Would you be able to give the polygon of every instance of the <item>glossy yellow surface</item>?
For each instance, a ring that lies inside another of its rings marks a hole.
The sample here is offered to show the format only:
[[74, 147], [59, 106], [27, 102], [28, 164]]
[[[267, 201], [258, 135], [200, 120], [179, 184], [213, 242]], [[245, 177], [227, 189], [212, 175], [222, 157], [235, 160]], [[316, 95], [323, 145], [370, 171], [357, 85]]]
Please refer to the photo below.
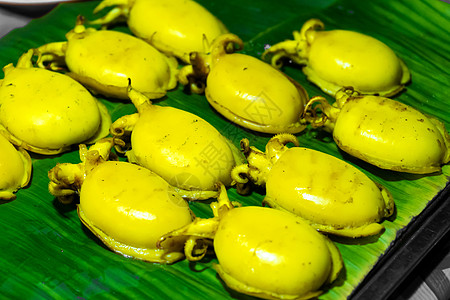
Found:
[[164, 244], [164, 249], [156, 249], [156, 243], [163, 234], [192, 222], [192, 216], [187, 202], [179, 196], [171, 186], [160, 177], [147, 169], [131, 163], [107, 161], [98, 165], [86, 177], [80, 191], [80, 203], [78, 209], [81, 220], [112, 250], [125, 255], [154, 262], [168, 263], [184, 257], [183, 252], [184, 239], [176, 239]]
[[310, 149], [297, 147], [293, 147], [284, 153], [273, 166], [267, 178], [266, 187], [266, 202], [273, 207], [293, 213], [305, 219], [314, 227], [322, 231], [345, 236], [353, 237], [366, 236], [376, 234], [383, 230], [383, 226], [377, 223], [394, 212], [392, 199], [388, 197], [387, 191], [383, 190], [371, 180], [362, 172], [348, 163], [328, 154]]
[[232, 122], [249, 129], [260, 132], [271, 133], [290, 132], [294, 133], [302, 131], [305, 127], [298, 122], [304, 106], [308, 98], [306, 91], [279, 71], [268, 64], [256, 58], [243, 54], [235, 53], [221, 55], [212, 66], [207, 78], [207, 85], [205, 93], [209, 103], [220, 113]]
[[192, 91], [199, 94], [204, 92], [207, 99], [213, 108], [233, 123], [254, 131], [272, 134], [285, 132], [297, 133], [303, 130], [306, 126], [300, 123], [300, 117], [308, 97], [306, 90], [299, 84], [292, 79], [270, 65], [254, 57], [239, 53], [231, 53], [235, 50], [243, 49], [243, 41], [237, 36], [233, 34], [225, 34], [215, 39], [208, 51], [204, 53], [200, 52], [192, 52], [190, 58], [190, 64], [182, 68], [178, 75], [178, 79], [181, 84], [188, 85]]
[[218, 35], [228, 32], [223, 23], [197, 2], [189, 0], [172, 0], [168, 1], [150, 0], [130, 0], [116, 1], [104, 0], [95, 11], [98, 11], [107, 6], [119, 5], [107, 17], [96, 21], [102, 24], [110, 22], [121, 15], [126, 17], [130, 30], [137, 36], [145, 40], [162, 52], [175, 56], [186, 62], [189, 60], [189, 53], [195, 51], [205, 51], [205, 46], [212, 42]]
[[345, 86], [352, 86], [356, 90], [366, 94], [382, 94], [386, 95], [395, 94], [401, 88], [401, 84], [406, 81], [403, 77], [405, 73], [405, 69], [404, 65], [392, 50], [388, 46], [374, 38], [360, 33], [350, 31], [338, 30], [331, 31], [318, 31], [311, 35], [308, 63], [303, 70], [309, 80], [315, 83], [330, 95], [334, 95], [339, 89]]
[[291, 214], [269, 208], [259, 207], [242, 207], [232, 209], [221, 218], [220, 223], [214, 238], [214, 248], [219, 264], [215, 268], [229, 287], [240, 292], [264, 298], [277, 299], [302, 299], [314, 297], [321, 293], [320, 289], [325, 284], [334, 280], [342, 267], [342, 262], [336, 247], [324, 237], [307, 224]]
[[[393, 213], [394, 209], [394, 201], [390, 193], [383, 187], [375, 183], [362, 172], [348, 163], [328, 154], [310, 149], [300, 147], [297, 138], [291, 134], [279, 134], [270, 139], [266, 146], [265, 153], [254, 147], [250, 147], [247, 139], [241, 140], [241, 146], [248, 162], [232, 169], [232, 179], [241, 184], [250, 181], [257, 185], [265, 186], [266, 196], [263, 202], [274, 208], [292, 213], [303, 219], [317, 230], [342, 236], [354, 238], [374, 235], [380, 233], [384, 228], [379, 222]], [[293, 143], [295, 147], [286, 147], [287, 143]]]
[[351, 97], [340, 105], [341, 109], [336, 118], [333, 132], [333, 136], [338, 146], [350, 154], [382, 168], [411, 173], [430, 173], [440, 171], [440, 166], [450, 160], [450, 138], [443, 124], [431, 117], [426, 116], [415, 109], [399, 102], [385, 97], [367, 96], [363, 97]]
[[17, 149], [4, 137], [0, 134], [0, 199], [5, 200], [10, 200], [15, 198], [14, 192], [27, 185], [30, 179], [32, 166], [30, 157], [27, 152], [21, 149]]
[[90, 88], [93, 92], [102, 94], [109, 97], [127, 99], [128, 78], [132, 80], [134, 88], [140, 91], [152, 99], [163, 97], [167, 91], [174, 88], [177, 84], [176, 77], [178, 63], [174, 57], [168, 57], [161, 53], [152, 46], [138, 38], [128, 34], [116, 31], [87, 29], [81, 24], [77, 24], [75, 28], [67, 34], [67, 42], [47, 44], [37, 48], [37, 52], [42, 55], [41, 59], [44, 64], [50, 55], [56, 53], [65, 57], [65, 63], [70, 71], [70, 75], [78, 81]]
[[185, 247], [186, 258], [191, 261], [197, 261], [203, 258], [209, 245], [208, 241], [213, 240], [214, 250], [219, 264], [212, 265], [228, 287], [241, 293], [268, 299], [309, 299], [321, 294], [326, 285], [336, 280], [343, 268], [343, 263], [341, 255], [337, 247], [327, 238], [319, 233], [300, 218], [292, 214], [266, 207], [254, 206], [242, 206], [232, 203], [229, 199], [224, 185], [217, 183], [218, 191], [217, 200], [210, 204], [214, 217], [209, 219], [195, 218], [190, 224], [170, 232], [162, 237], [160, 241], [166, 241], [174, 238], [189, 237]]
[[324, 25], [320, 20], [312, 19], [304, 24], [300, 32], [294, 32], [295, 41], [287, 41], [276, 44], [266, 51], [265, 55], [269, 53], [274, 54], [273, 63], [278, 64], [281, 57], [288, 57], [303, 65], [303, 71], [309, 80], [317, 85], [325, 92], [333, 96], [343, 87], [349, 86], [363, 94], [393, 95], [399, 92], [410, 79], [410, 73], [407, 67], [387, 45], [372, 37], [358, 32], [343, 30], [337, 30], [323, 31]]
[[92, 138], [106, 136], [108, 132], [108, 128], [111, 121], [106, 107], [94, 98], [80, 83], [65, 75], [43, 69], [28, 67], [14, 67], [10, 64], [4, 68], [5, 75], [0, 88], [0, 122], [2, 126], [0, 131], [10, 139], [13, 143], [33, 152], [44, 154], [54, 154], [67, 150], [71, 145], [86, 142]]
[[235, 153], [237, 149], [211, 125], [201, 118], [191, 113], [170, 107], [151, 106], [148, 110], [141, 114], [132, 132], [131, 139], [132, 151], [126, 152], [130, 160], [148, 168], [162, 177], [172, 185], [187, 190], [214, 190], [215, 183], [219, 181], [226, 185], [231, 183], [230, 173], [236, 162]]

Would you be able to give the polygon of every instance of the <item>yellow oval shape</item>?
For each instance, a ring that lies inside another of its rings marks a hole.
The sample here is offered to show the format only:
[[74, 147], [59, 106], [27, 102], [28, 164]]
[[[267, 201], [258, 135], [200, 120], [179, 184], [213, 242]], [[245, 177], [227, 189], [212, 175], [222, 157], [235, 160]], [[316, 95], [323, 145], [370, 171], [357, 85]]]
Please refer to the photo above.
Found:
[[288, 213], [269, 208], [248, 206], [232, 209], [222, 218], [214, 238], [214, 248], [220, 265], [215, 267], [219, 274], [229, 287], [240, 292], [264, 298], [285, 299], [293, 299], [313, 297], [321, 294], [320, 289], [324, 284], [334, 280], [342, 267], [342, 262], [336, 246], [300, 219]]
[[144, 94], [151, 99], [160, 98], [164, 96], [168, 90], [173, 89], [176, 85], [177, 62], [173, 57], [169, 58], [144, 41], [133, 36], [121, 32], [104, 30], [96, 31], [89, 30], [79, 33], [68, 34], [68, 41], [65, 56], [66, 63], [73, 77], [96, 92], [111, 97], [127, 99], [128, 78], [132, 80], [134, 88]]
[[71, 145], [85, 142], [102, 131], [105, 122], [109, 128], [110, 120], [108, 112], [80, 83], [65, 75], [39, 68], [15, 68], [11, 66], [5, 68], [5, 77], [0, 88], [0, 122], [15, 139], [20, 140], [19, 145], [31, 151], [44, 154], [52, 154], [66, 150]]
[[180, 58], [184, 61], [188, 63], [189, 55], [193, 51], [203, 52], [205, 49], [205, 43], [210, 43], [218, 36], [228, 32], [223, 23], [197, 2], [189, 0], [152, 1], [146, 0], [136, 0], [130, 10], [128, 21], [128, 26], [133, 33], [145, 40], [161, 51]]
[[370, 94], [391, 95], [397, 93], [409, 79], [409, 72], [404, 64], [388, 46], [375, 38], [357, 32], [342, 30], [334, 30], [330, 31], [319, 31], [312, 33], [309, 37], [311, 43], [306, 65], [303, 69], [309, 80], [315, 83], [326, 92], [331, 95], [335, 95], [342, 87], [351, 86], [357, 91], [363, 94]]
[[384, 97], [366, 96], [364, 97], [351, 97], [343, 104], [335, 123], [333, 134], [334, 139], [339, 147], [352, 155], [384, 169], [422, 174], [440, 171], [440, 165], [449, 161], [449, 152], [450, 138], [443, 124], [436, 120], [426, 116], [417, 110], [400, 102]]
[[184, 257], [183, 250], [183, 239], [170, 240], [170, 245], [164, 244], [164, 250], [156, 248], [159, 238], [168, 232], [192, 222], [192, 216], [187, 202], [179, 196], [171, 186], [159, 176], [145, 168], [131, 163], [107, 161], [100, 164], [87, 175], [81, 187], [78, 211], [80, 218], [87, 226], [95, 234], [110, 248], [114, 251], [122, 254], [149, 261], [167, 263], [173, 262]]
[[177, 57], [186, 63], [189, 63], [189, 54], [192, 52], [204, 52], [215, 38], [228, 31], [222, 22], [201, 5], [194, 1], [190, 0], [171, 0], [167, 1], [151, 0], [121, 0], [117, 1], [103, 0], [96, 8], [93, 12], [97, 12], [109, 6], [116, 6], [112, 10], [103, 17], [91, 22], [93, 24], [99, 24], [106, 25], [125, 18], [132, 33], [152, 45], [159, 50], [169, 55]]
[[273, 166], [267, 178], [266, 187], [266, 197], [264, 201], [276, 208], [288, 211], [301, 217], [306, 220], [314, 227], [322, 231], [344, 236], [354, 237], [374, 235], [383, 230], [383, 226], [377, 223], [393, 213], [394, 202], [388, 192], [376, 184], [357, 168], [333, 156], [307, 148], [293, 147], [283, 153]]
[[234, 146], [211, 125], [203, 119], [191, 113], [171, 107], [161, 107], [152, 105], [141, 114], [131, 134], [131, 140], [132, 150], [127, 152], [127, 157], [148, 168], [159, 175], [172, 185], [187, 190], [215, 190], [215, 183], [219, 181], [226, 185], [231, 184], [231, 170], [236, 164], [234, 152], [238, 152], [237, 148], [233, 151]]
[[30, 157], [27, 152], [21, 149], [16, 149], [4, 136], [0, 135], [0, 199], [6, 200], [10, 200], [15, 198], [14, 192], [27, 185], [30, 179], [32, 166]]
[[387, 96], [393, 95], [401, 91], [410, 80], [410, 72], [405, 64], [394, 52], [391, 48], [382, 42], [368, 35], [348, 30], [337, 30], [323, 31], [324, 27], [323, 22], [317, 19], [310, 19], [304, 23], [300, 31], [294, 31], [294, 40], [288, 40], [275, 44], [264, 52], [263, 57], [268, 54], [272, 55], [271, 61], [273, 65], [280, 67], [282, 58], [287, 58], [303, 66], [303, 71], [309, 80], [318, 86], [325, 92], [333, 96], [344, 87], [351, 87], [361, 94], [371, 94]]
[[207, 85], [205, 93], [209, 103], [220, 113], [232, 122], [249, 129], [256, 131], [274, 134], [284, 132], [296, 133], [301, 131], [306, 127], [298, 123], [308, 97], [306, 91], [298, 84], [270, 65], [256, 58], [243, 54], [235, 53], [220, 56], [215, 62], [207, 78]]

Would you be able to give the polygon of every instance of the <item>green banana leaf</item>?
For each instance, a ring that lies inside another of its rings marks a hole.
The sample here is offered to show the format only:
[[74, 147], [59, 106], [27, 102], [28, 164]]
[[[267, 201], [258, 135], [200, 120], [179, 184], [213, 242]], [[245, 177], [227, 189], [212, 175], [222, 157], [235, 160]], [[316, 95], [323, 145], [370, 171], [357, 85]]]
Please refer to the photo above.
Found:
[[[105, 248], [79, 221], [74, 205], [61, 205], [47, 190], [48, 181], [47, 172], [58, 163], [66, 162], [79, 163], [78, 151], [75, 147], [71, 152], [56, 156], [41, 156], [32, 154], [33, 164], [33, 175], [29, 186], [17, 192], [17, 197], [14, 201], [0, 204], [0, 225], [3, 229], [0, 238], [0, 296], [9, 299], [137, 299], [141, 298], [162, 299], [248, 299], [252, 298], [228, 289], [212, 268], [212, 264], [217, 262], [213, 256], [194, 264], [184, 260], [172, 265], [152, 264], [118, 255]], [[448, 130], [450, 126], [449, 99], [450, 73], [450, 4], [436, 0], [410, 1], [406, 0], [342, 1], [323, 0], [319, 1], [295, 0], [288, 1], [250, 0], [208, 1], [198, 0], [224, 22], [230, 31], [240, 36], [245, 42], [244, 53], [260, 57], [265, 45], [292, 38], [292, 30], [298, 30], [305, 21], [312, 17], [322, 19], [327, 29], [346, 29], [365, 33], [387, 43], [405, 62], [412, 72], [412, 81], [403, 92], [395, 98], [443, 121]], [[330, 136], [309, 128], [297, 135], [302, 146], [326, 152], [347, 161], [363, 171], [373, 180], [383, 185], [393, 194], [397, 210], [394, 217], [382, 223], [387, 229], [381, 236], [356, 240], [334, 239], [344, 258], [345, 270], [337, 280], [319, 299], [343, 299], [348, 297], [395, 241], [397, 236], [422, 212], [437, 193], [445, 187], [450, 173], [450, 165], [444, 166], [441, 173], [424, 176], [382, 170], [353, 158], [338, 149]], [[24, 28], [15, 30], [0, 40], [0, 66], [16, 62], [20, 55], [29, 49], [46, 43], [65, 40], [65, 33], [73, 28], [76, 17], [80, 14], [91, 20], [97, 17], [92, 12], [98, 1], [61, 4], [44, 17], [34, 20]], [[156, 104], [176, 107], [195, 113], [208, 121], [238, 146], [241, 139], [247, 137], [252, 145], [262, 149], [270, 137], [245, 130], [228, 122], [209, 106], [204, 95], [187, 94], [180, 86]], [[319, 89], [307, 81], [298, 66], [290, 65], [281, 69], [305, 87], [310, 96], [321, 95], [333, 101]], [[108, 108], [114, 121], [123, 115], [135, 112], [133, 104], [101, 98]], [[229, 197], [246, 205], [260, 205], [264, 195], [258, 191], [243, 197], [230, 188]], [[198, 217], [211, 217], [209, 206], [204, 203], [189, 203]], [[128, 32], [128, 28], [123, 24], [112, 29]]]

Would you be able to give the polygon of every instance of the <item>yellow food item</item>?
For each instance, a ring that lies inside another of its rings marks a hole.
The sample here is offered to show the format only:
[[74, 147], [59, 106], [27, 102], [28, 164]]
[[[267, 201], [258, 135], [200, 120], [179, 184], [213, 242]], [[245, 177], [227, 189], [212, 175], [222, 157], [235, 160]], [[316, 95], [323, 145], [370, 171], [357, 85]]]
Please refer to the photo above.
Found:
[[110, 161], [101, 164], [87, 175], [80, 192], [80, 203], [78, 207], [78, 213], [82, 222], [112, 250], [121, 254], [153, 262], [167, 263], [183, 258], [183, 246], [184, 240], [174, 241], [169, 245], [165, 245], [165, 251], [156, 248], [156, 244], [160, 237], [170, 231], [192, 222], [192, 216], [187, 202], [165, 181], [159, 176], [147, 169], [131, 163]]
[[[228, 287], [241, 293], [268, 299], [306, 299], [316, 297], [322, 293], [321, 289], [327, 284], [333, 282], [338, 276], [343, 267], [342, 259], [338, 249], [333, 243], [299, 218], [289, 213], [265, 207], [250, 206], [233, 208], [226, 195], [226, 190], [222, 187], [218, 203], [212, 203], [215, 218], [205, 219], [196, 218], [193, 223], [168, 234], [161, 239], [164, 241], [185, 236], [207, 239], [213, 239], [215, 253], [219, 264], [213, 266]], [[188, 259], [197, 260], [197, 257], [193, 257], [186, 253]]]
[[114, 144], [112, 138], [101, 140], [87, 150], [85, 145], [80, 146], [80, 157], [82, 162], [78, 164], [63, 163], [57, 165], [49, 171], [50, 182], [49, 187], [50, 192], [64, 202], [72, 195], [79, 194], [78, 214], [81, 221], [108, 247], [113, 251], [122, 255], [156, 263], [172, 263], [184, 258], [183, 246], [187, 239], [183, 238], [171, 240], [164, 244], [165, 250], [155, 247], [161, 236], [173, 230], [186, 225], [192, 221], [193, 215], [186, 201], [179, 195], [177, 191], [159, 176], [147, 169], [134, 164], [109, 160], [110, 151]]
[[5, 200], [11, 200], [16, 197], [14, 193], [19, 189], [28, 185], [31, 176], [32, 164], [29, 154], [23, 149], [14, 147], [4, 136], [0, 135], [0, 199]]
[[67, 41], [50, 43], [39, 47], [34, 51], [39, 55], [38, 63], [42, 68], [48, 64], [52, 69], [58, 69], [66, 65], [70, 72], [69, 75], [87, 87], [92, 91], [110, 97], [128, 99], [127, 94], [128, 79], [132, 80], [134, 87], [151, 99], [161, 98], [170, 90], [176, 87], [177, 83], [176, 75], [178, 63], [174, 57], [168, 57], [157, 50], [152, 46], [138, 38], [125, 33], [109, 30], [96, 30], [92, 28], [86, 28], [83, 24], [83, 18], [78, 17], [76, 27], [66, 34]]
[[[395, 171], [422, 174], [437, 172], [441, 171], [441, 165], [450, 162], [450, 137], [443, 123], [432, 117], [423, 114], [410, 106], [388, 98], [377, 96], [362, 96], [350, 89], [344, 89], [336, 94], [336, 101], [332, 106], [322, 97], [313, 97], [307, 105], [305, 117], [313, 126], [318, 127], [324, 126], [325, 130], [332, 132], [336, 144], [344, 151], [354, 156], [378, 167]], [[323, 114], [317, 113], [319, 109]]]
[[214, 190], [215, 183], [219, 181], [227, 185], [231, 184], [231, 171], [234, 166], [243, 161], [243, 157], [237, 148], [209, 123], [200, 117], [185, 111], [170, 107], [164, 107], [151, 104], [145, 96], [130, 88], [130, 97], [137, 109], [138, 113], [121, 117], [111, 125], [111, 132], [116, 139], [131, 140], [131, 149], [126, 152], [129, 161], [137, 163], [151, 170], [163, 178], [172, 185], [185, 190]]
[[185, 85], [190, 85], [192, 91], [199, 93], [203, 91], [204, 82], [206, 77], [206, 88], [204, 92], [209, 103], [221, 114], [232, 122], [249, 129], [260, 132], [273, 134], [284, 132], [297, 133], [306, 128], [299, 121], [308, 96], [304, 88], [292, 79], [268, 64], [254, 57], [238, 53], [230, 53], [230, 45], [236, 44], [242, 47], [244, 42], [234, 34], [225, 34], [215, 40], [207, 54], [203, 53], [192, 53], [190, 60], [191, 65], [186, 66], [179, 72], [179, 82]]
[[374, 94], [388, 96], [394, 95], [403, 89], [405, 84], [410, 81], [410, 73], [407, 67], [387, 45], [372, 37], [354, 31], [340, 30], [323, 31], [324, 25], [320, 20], [312, 19], [304, 23], [300, 32], [294, 30], [294, 39], [275, 44], [264, 52], [263, 56], [272, 55], [272, 65], [280, 66], [282, 58], [286, 57], [299, 64], [304, 65], [303, 70], [309, 80], [317, 85], [325, 92], [333, 96], [343, 87], [352, 87], [362, 94]]
[[196, 51], [204, 51], [206, 45], [214, 40], [218, 36], [228, 31], [223, 23], [197, 2], [189, 0], [169, 0], [165, 1], [153, 0], [103, 0], [96, 8], [93, 12], [98, 12], [109, 6], [116, 6], [105, 16], [90, 23], [95, 24], [101, 24], [103, 25], [112, 23], [119, 19], [125, 18], [131, 31], [138, 37], [142, 38], [159, 50], [170, 55], [176, 56], [185, 62], [189, 62], [189, 53]]
[[[348, 163], [335, 157], [319, 151], [298, 147], [298, 140], [292, 135], [284, 134], [273, 137], [267, 144], [265, 153], [253, 147], [249, 147], [248, 140], [244, 139], [241, 143], [249, 163], [234, 168], [232, 175], [233, 179], [243, 183], [249, 180], [259, 185], [265, 185], [266, 195], [264, 202], [274, 208], [289, 212], [298, 216], [320, 231], [342, 236], [354, 238], [379, 234], [385, 228], [379, 223], [394, 212], [394, 202], [391, 195], [386, 189], [372, 181], [362, 172]], [[297, 147], [287, 148], [285, 144], [290, 142], [294, 143]]]
[[34, 52], [30, 50], [19, 59], [16, 68], [11, 63], [3, 68], [5, 75], [4, 79], [0, 82], [0, 133], [5, 136], [14, 144], [32, 152], [50, 155], [69, 150], [72, 145], [84, 142], [89, 143], [108, 135], [108, 130], [111, 123], [111, 119], [105, 106], [95, 98], [79, 83], [66, 75], [43, 69], [33, 67], [31, 61]]

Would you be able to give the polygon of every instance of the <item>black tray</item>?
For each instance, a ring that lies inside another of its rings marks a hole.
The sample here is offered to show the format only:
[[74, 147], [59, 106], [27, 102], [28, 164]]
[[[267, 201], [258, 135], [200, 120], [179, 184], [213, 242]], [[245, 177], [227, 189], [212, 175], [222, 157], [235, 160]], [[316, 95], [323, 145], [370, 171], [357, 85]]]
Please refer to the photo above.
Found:
[[399, 232], [398, 236], [384, 256], [380, 257], [376, 265], [369, 273], [359, 286], [353, 292], [349, 299], [386, 299], [401, 292], [401, 288], [409, 283], [406, 281], [413, 272], [420, 272], [421, 264], [432, 258], [435, 255], [443, 255], [439, 251], [440, 247], [447, 243], [450, 232], [450, 180], [444, 189], [436, 195], [434, 199], [430, 202], [420, 215], [413, 219], [407, 227]]

